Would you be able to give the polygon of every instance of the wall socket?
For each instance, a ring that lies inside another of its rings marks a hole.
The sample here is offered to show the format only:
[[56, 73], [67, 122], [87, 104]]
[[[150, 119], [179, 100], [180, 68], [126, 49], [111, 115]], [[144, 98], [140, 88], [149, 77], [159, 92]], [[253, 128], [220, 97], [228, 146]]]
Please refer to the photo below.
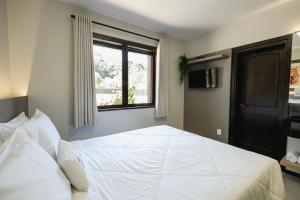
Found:
[[222, 130], [221, 129], [217, 129], [217, 135], [222, 135]]

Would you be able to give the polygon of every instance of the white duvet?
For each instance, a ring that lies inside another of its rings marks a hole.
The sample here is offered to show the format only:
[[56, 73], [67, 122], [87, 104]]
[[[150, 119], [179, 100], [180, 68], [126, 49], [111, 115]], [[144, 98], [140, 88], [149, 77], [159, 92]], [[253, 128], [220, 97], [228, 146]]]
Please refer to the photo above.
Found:
[[284, 189], [281, 171], [277, 161], [261, 155], [247, 151], [200, 136], [167, 126], [157, 126], [93, 139], [72, 142], [73, 146], [80, 154], [88, 169], [90, 184], [89, 192], [73, 191], [73, 200], [79, 200], [200, 200], [284, 200]]

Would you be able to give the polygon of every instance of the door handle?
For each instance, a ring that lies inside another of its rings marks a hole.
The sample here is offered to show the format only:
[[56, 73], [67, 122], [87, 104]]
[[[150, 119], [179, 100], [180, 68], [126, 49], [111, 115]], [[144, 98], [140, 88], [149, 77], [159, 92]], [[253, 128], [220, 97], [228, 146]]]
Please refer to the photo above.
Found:
[[246, 106], [247, 105], [241, 104], [240, 103], [240, 107], [245, 108]]

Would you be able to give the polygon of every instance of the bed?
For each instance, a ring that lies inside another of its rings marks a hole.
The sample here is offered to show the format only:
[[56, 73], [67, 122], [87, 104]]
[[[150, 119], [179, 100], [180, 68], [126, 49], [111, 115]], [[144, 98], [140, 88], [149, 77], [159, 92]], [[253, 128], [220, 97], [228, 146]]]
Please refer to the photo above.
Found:
[[270, 158], [225, 144], [203, 137], [168, 126], [156, 126], [122, 133], [104, 137], [72, 142], [73, 146], [79, 154], [88, 168], [91, 185], [88, 192], [73, 191], [73, 200], [95, 199], [116, 200], [130, 200], [134, 199], [145, 200], [197, 200], [201, 199], [210, 200], [247, 200], [251, 199], [260, 200], [279, 200], [284, 199], [284, 189], [281, 171], [278, 162]]
[[[191, 133], [168, 126], [156, 126], [103, 137], [71, 142], [72, 147], [76, 151], [86, 168], [89, 181], [89, 187], [88, 192], [83, 192], [72, 189], [72, 200], [79, 200], [179, 200], [283, 200], [285, 195], [281, 172], [278, 162], [270, 158], [222, 143]], [[27, 96], [0, 101], [0, 123], [12, 118], [22, 111], [28, 112], [27, 103]]]

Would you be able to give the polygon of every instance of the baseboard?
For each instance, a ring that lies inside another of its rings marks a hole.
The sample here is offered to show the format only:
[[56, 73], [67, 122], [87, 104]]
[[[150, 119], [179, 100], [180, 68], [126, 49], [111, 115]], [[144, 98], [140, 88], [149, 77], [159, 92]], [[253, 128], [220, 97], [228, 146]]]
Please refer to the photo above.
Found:
[[286, 169], [284, 168], [282, 168], [282, 172], [283, 172], [290, 175], [300, 178], [300, 174]]

